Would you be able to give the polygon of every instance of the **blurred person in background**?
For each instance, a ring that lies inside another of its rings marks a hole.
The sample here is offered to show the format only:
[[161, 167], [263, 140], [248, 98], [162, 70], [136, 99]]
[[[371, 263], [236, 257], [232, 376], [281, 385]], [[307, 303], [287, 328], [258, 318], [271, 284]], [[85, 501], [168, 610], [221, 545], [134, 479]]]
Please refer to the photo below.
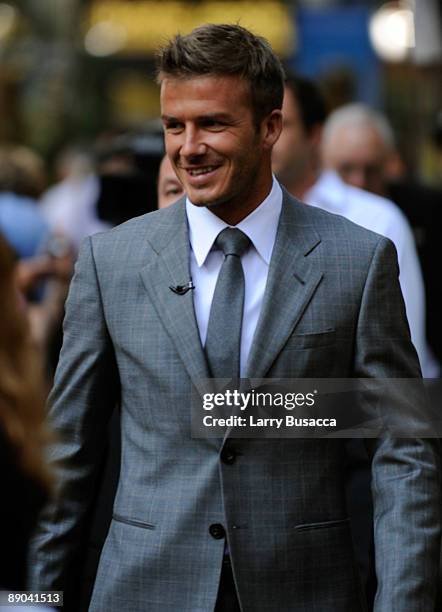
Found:
[[35, 287], [44, 283], [42, 294], [38, 301], [27, 299], [27, 312], [29, 320], [31, 335], [36, 346], [40, 351], [41, 356], [46, 366], [47, 384], [51, 384], [53, 374], [57, 365], [62, 336], [62, 322], [65, 302], [74, 268], [75, 254], [70, 244], [66, 242], [64, 236], [52, 236], [47, 245], [46, 252], [38, 257], [17, 261], [17, 284], [25, 298], [32, 294]]
[[8, 153], [11, 161], [15, 168], [15, 193], [31, 198], [36, 202], [47, 186], [47, 178], [46, 165], [42, 157], [33, 150], [28, 147], [21, 145], [14, 145], [9, 148]]
[[[414, 177], [414, 173], [407, 171], [396, 146], [393, 130], [386, 117], [381, 113], [363, 104], [349, 104], [335, 110], [329, 117], [324, 127], [322, 149], [325, 166], [337, 172], [346, 183], [390, 199], [399, 207], [406, 216], [413, 230], [424, 279], [426, 302], [426, 334], [432, 351], [440, 363], [442, 359], [442, 322], [440, 314], [442, 310], [442, 276], [439, 269], [440, 249], [440, 233], [442, 226], [442, 190], [425, 185]], [[433, 377], [437, 373], [427, 369], [422, 361], [424, 376]], [[414, 289], [417, 298], [420, 289], [419, 285], [415, 284]]]
[[323, 124], [326, 118], [327, 110], [325, 101], [317, 86], [311, 80], [297, 76], [287, 71], [284, 90], [283, 113], [283, 128], [280, 136], [272, 152], [272, 168], [277, 177], [289, 192], [300, 200], [305, 200], [305, 195], [317, 181], [321, 173], [320, 146]]
[[81, 240], [87, 236], [109, 228], [109, 224], [98, 218], [97, 206], [100, 190], [99, 179], [95, 171], [91, 154], [81, 148], [67, 148], [61, 152], [56, 161], [56, 172], [57, 182], [42, 195], [40, 202], [41, 210], [52, 231], [70, 240], [75, 249], [78, 250]]
[[17, 258], [17, 282], [27, 305], [26, 312], [29, 319], [31, 335], [42, 356], [42, 360], [48, 362], [48, 373], [53, 370], [55, 357], [50, 357], [52, 341], [61, 322], [64, 302], [73, 269], [73, 250], [61, 235], [53, 235], [40, 210], [37, 199], [41, 194], [46, 185], [46, 175], [44, 163], [38, 154], [23, 146], [10, 146], [0, 149], [0, 230]]
[[40, 172], [41, 168], [35, 154], [21, 147], [1, 147], [0, 152], [0, 230], [19, 258], [30, 258], [40, 253], [49, 237], [49, 228], [38, 208], [36, 198], [43, 184], [43, 179]]
[[25, 579], [27, 571], [26, 562], [28, 542], [40, 509], [48, 497], [51, 487], [51, 478], [42, 453], [49, 437], [44, 424], [45, 412], [44, 408], [45, 390], [40, 363], [30, 336], [23, 305], [16, 283], [16, 258], [4, 239], [0, 235], [0, 302], [1, 306], [0, 329], [0, 481], [2, 500], [0, 506], [0, 589], [13, 590], [22, 590], [26, 588]]
[[362, 103], [353, 103], [338, 108], [330, 114], [323, 130], [322, 149], [323, 161], [326, 168], [332, 168], [337, 171], [343, 180], [349, 184], [382, 196], [387, 196], [387, 181], [389, 165], [394, 163], [395, 173], [399, 171], [395, 157], [394, 135], [391, 128], [384, 116]]
[[[321, 157], [324, 123], [328, 114], [325, 101], [318, 87], [310, 80], [289, 74], [286, 81], [283, 111], [283, 128], [281, 136], [274, 147], [272, 159], [273, 169], [278, 178], [291, 194], [310, 204], [341, 215], [362, 226], [391, 239], [397, 249], [400, 271], [400, 283], [404, 298], [412, 339], [418, 354], [424, 376], [434, 377], [439, 375], [439, 365], [432, 355], [425, 336], [425, 298], [424, 287], [413, 235], [405, 217], [393, 202], [355, 187], [347, 185], [336, 172], [329, 170], [323, 173]], [[343, 147], [340, 142], [336, 146], [340, 151]]]
[[184, 189], [175, 172], [167, 155], [165, 155], [161, 161], [158, 179], [158, 193], [157, 191], [158, 205], [159, 209], [168, 207], [184, 195]]
[[[326, 101], [314, 81], [287, 73], [283, 105], [283, 127], [281, 135], [273, 150], [272, 165], [276, 176], [292, 194], [307, 203], [346, 217], [356, 223], [390, 238], [396, 246], [400, 263], [400, 280], [413, 337], [419, 348], [419, 356], [426, 372], [434, 373], [433, 363], [428, 361], [423, 335], [424, 315], [423, 304], [416, 300], [422, 286], [422, 282], [412, 234], [403, 215], [392, 202], [348, 185], [333, 171], [323, 171], [320, 152], [323, 126], [327, 116]], [[376, 588], [373, 553], [372, 500], [370, 488], [370, 467], [367, 452], [362, 441], [347, 441], [347, 451], [349, 456], [346, 492], [356, 554], [362, 576], [369, 606], [373, 604]]]
[[[63, 309], [73, 271], [75, 252], [73, 241], [60, 230], [56, 230], [47, 219], [49, 230], [47, 237], [34, 257], [20, 260], [17, 265], [19, 286], [28, 300], [28, 313], [32, 338], [40, 350], [46, 364], [50, 383], [51, 375], [55, 367], [61, 343], [61, 337], [57, 343], [56, 337], [61, 331]], [[32, 198], [39, 205], [47, 186], [47, 173], [43, 159], [28, 147], [19, 146], [12, 149], [12, 159], [18, 168], [20, 177], [18, 188], [20, 193]], [[70, 164], [66, 161], [64, 172]]]

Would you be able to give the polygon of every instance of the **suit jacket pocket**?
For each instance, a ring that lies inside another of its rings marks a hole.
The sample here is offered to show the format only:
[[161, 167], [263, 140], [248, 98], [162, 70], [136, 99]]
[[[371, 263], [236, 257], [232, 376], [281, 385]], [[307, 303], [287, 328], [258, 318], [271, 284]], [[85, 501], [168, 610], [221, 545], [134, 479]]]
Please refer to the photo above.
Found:
[[323, 529], [327, 529], [335, 527], [341, 527], [339, 526], [349, 525], [349, 521], [348, 517], [343, 519], [339, 519], [335, 520], [300, 524], [295, 526], [295, 530], [300, 531], [307, 531]]
[[335, 343], [336, 333], [334, 329], [328, 329], [320, 332], [301, 334], [292, 334], [286, 343], [283, 350], [298, 350], [310, 348], [315, 348], [332, 345]]
[[133, 526], [152, 530], [156, 529], [156, 526], [152, 524], [136, 519], [128, 518], [114, 512], [113, 517], [112, 517], [114, 521]]

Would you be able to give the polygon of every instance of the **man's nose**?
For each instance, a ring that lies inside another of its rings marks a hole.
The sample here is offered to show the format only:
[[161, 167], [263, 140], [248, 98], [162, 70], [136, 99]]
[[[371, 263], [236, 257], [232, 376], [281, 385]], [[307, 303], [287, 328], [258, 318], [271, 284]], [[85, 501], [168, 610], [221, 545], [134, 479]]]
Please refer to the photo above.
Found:
[[190, 129], [185, 130], [183, 143], [180, 152], [182, 156], [189, 157], [195, 156], [202, 155], [206, 152], [206, 146], [202, 140], [200, 132], [198, 130], [190, 128]]

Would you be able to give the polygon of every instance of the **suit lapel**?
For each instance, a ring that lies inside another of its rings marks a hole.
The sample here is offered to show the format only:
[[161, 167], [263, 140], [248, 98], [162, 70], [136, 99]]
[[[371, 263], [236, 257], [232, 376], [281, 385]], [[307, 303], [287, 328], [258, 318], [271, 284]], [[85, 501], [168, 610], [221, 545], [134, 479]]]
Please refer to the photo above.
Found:
[[191, 290], [183, 295], [179, 295], [170, 290], [171, 286], [184, 285], [190, 281], [189, 248], [190, 250], [184, 200], [181, 201], [171, 209], [168, 215], [164, 215], [162, 222], [149, 237], [149, 241], [156, 254], [155, 260], [141, 270], [141, 276], [145, 287], [167, 332], [171, 337], [186, 369], [196, 388], [202, 393], [206, 391], [201, 384], [201, 379], [209, 378], [209, 371], [201, 343], [193, 306], [193, 294]]
[[[323, 276], [322, 270], [308, 260], [308, 256], [320, 242], [320, 237], [304, 215], [305, 204], [299, 203], [284, 192], [283, 205], [275, 243], [270, 264], [267, 283], [260, 316], [250, 352], [246, 372], [246, 378], [264, 378], [290, 335], [299, 321]], [[192, 290], [181, 296], [171, 291], [170, 286], [184, 285], [190, 280], [189, 251], [190, 247], [184, 200], [171, 208], [151, 229], [148, 239], [156, 255], [155, 259], [140, 272], [144, 286], [165, 328], [171, 337], [178, 353], [193, 383], [201, 394], [207, 392], [207, 386], [202, 384], [202, 379], [208, 379], [210, 375], [200, 338], [194, 310]]]
[[247, 366], [247, 378], [264, 378], [272, 364], [300, 319], [322, 278], [323, 274], [319, 268], [308, 261], [308, 256], [320, 242], [320, 238], [313, 227], [305, 218], [303, 207], [307, 205], [294, 200], [284, 191], [283, 203], [278, 230], [270, 264], [268, 278], [259, 320], [252, 344]]

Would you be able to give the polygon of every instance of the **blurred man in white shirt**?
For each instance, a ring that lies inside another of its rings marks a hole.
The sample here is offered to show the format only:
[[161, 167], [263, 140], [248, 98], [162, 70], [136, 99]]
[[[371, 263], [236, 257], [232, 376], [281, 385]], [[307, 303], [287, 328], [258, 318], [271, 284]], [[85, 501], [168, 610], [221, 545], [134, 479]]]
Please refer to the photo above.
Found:
[[289, 75], [286, 81], [283, 110], [283, 131], [273, 150], [273, 169], [277, 177], [291, 194], [306, 202], [347, 218], [356, 223], [391, 239], [397, 249], [400, 272], [400, 282], [405, 303], [412, 340], [417, 351], [424, 376], [430, 378], [439, 376], [439, 367], [428, 346], [425, 335], [425, 296], [422, 275], [412, 232], [404, 215], [394, 203], [386, 199], [345, 183], [339, 175], [331, 170], [323, 173], [321, 159], [322, 129], [327, 117], [326, 105], [317, 86], [309, 80]]

